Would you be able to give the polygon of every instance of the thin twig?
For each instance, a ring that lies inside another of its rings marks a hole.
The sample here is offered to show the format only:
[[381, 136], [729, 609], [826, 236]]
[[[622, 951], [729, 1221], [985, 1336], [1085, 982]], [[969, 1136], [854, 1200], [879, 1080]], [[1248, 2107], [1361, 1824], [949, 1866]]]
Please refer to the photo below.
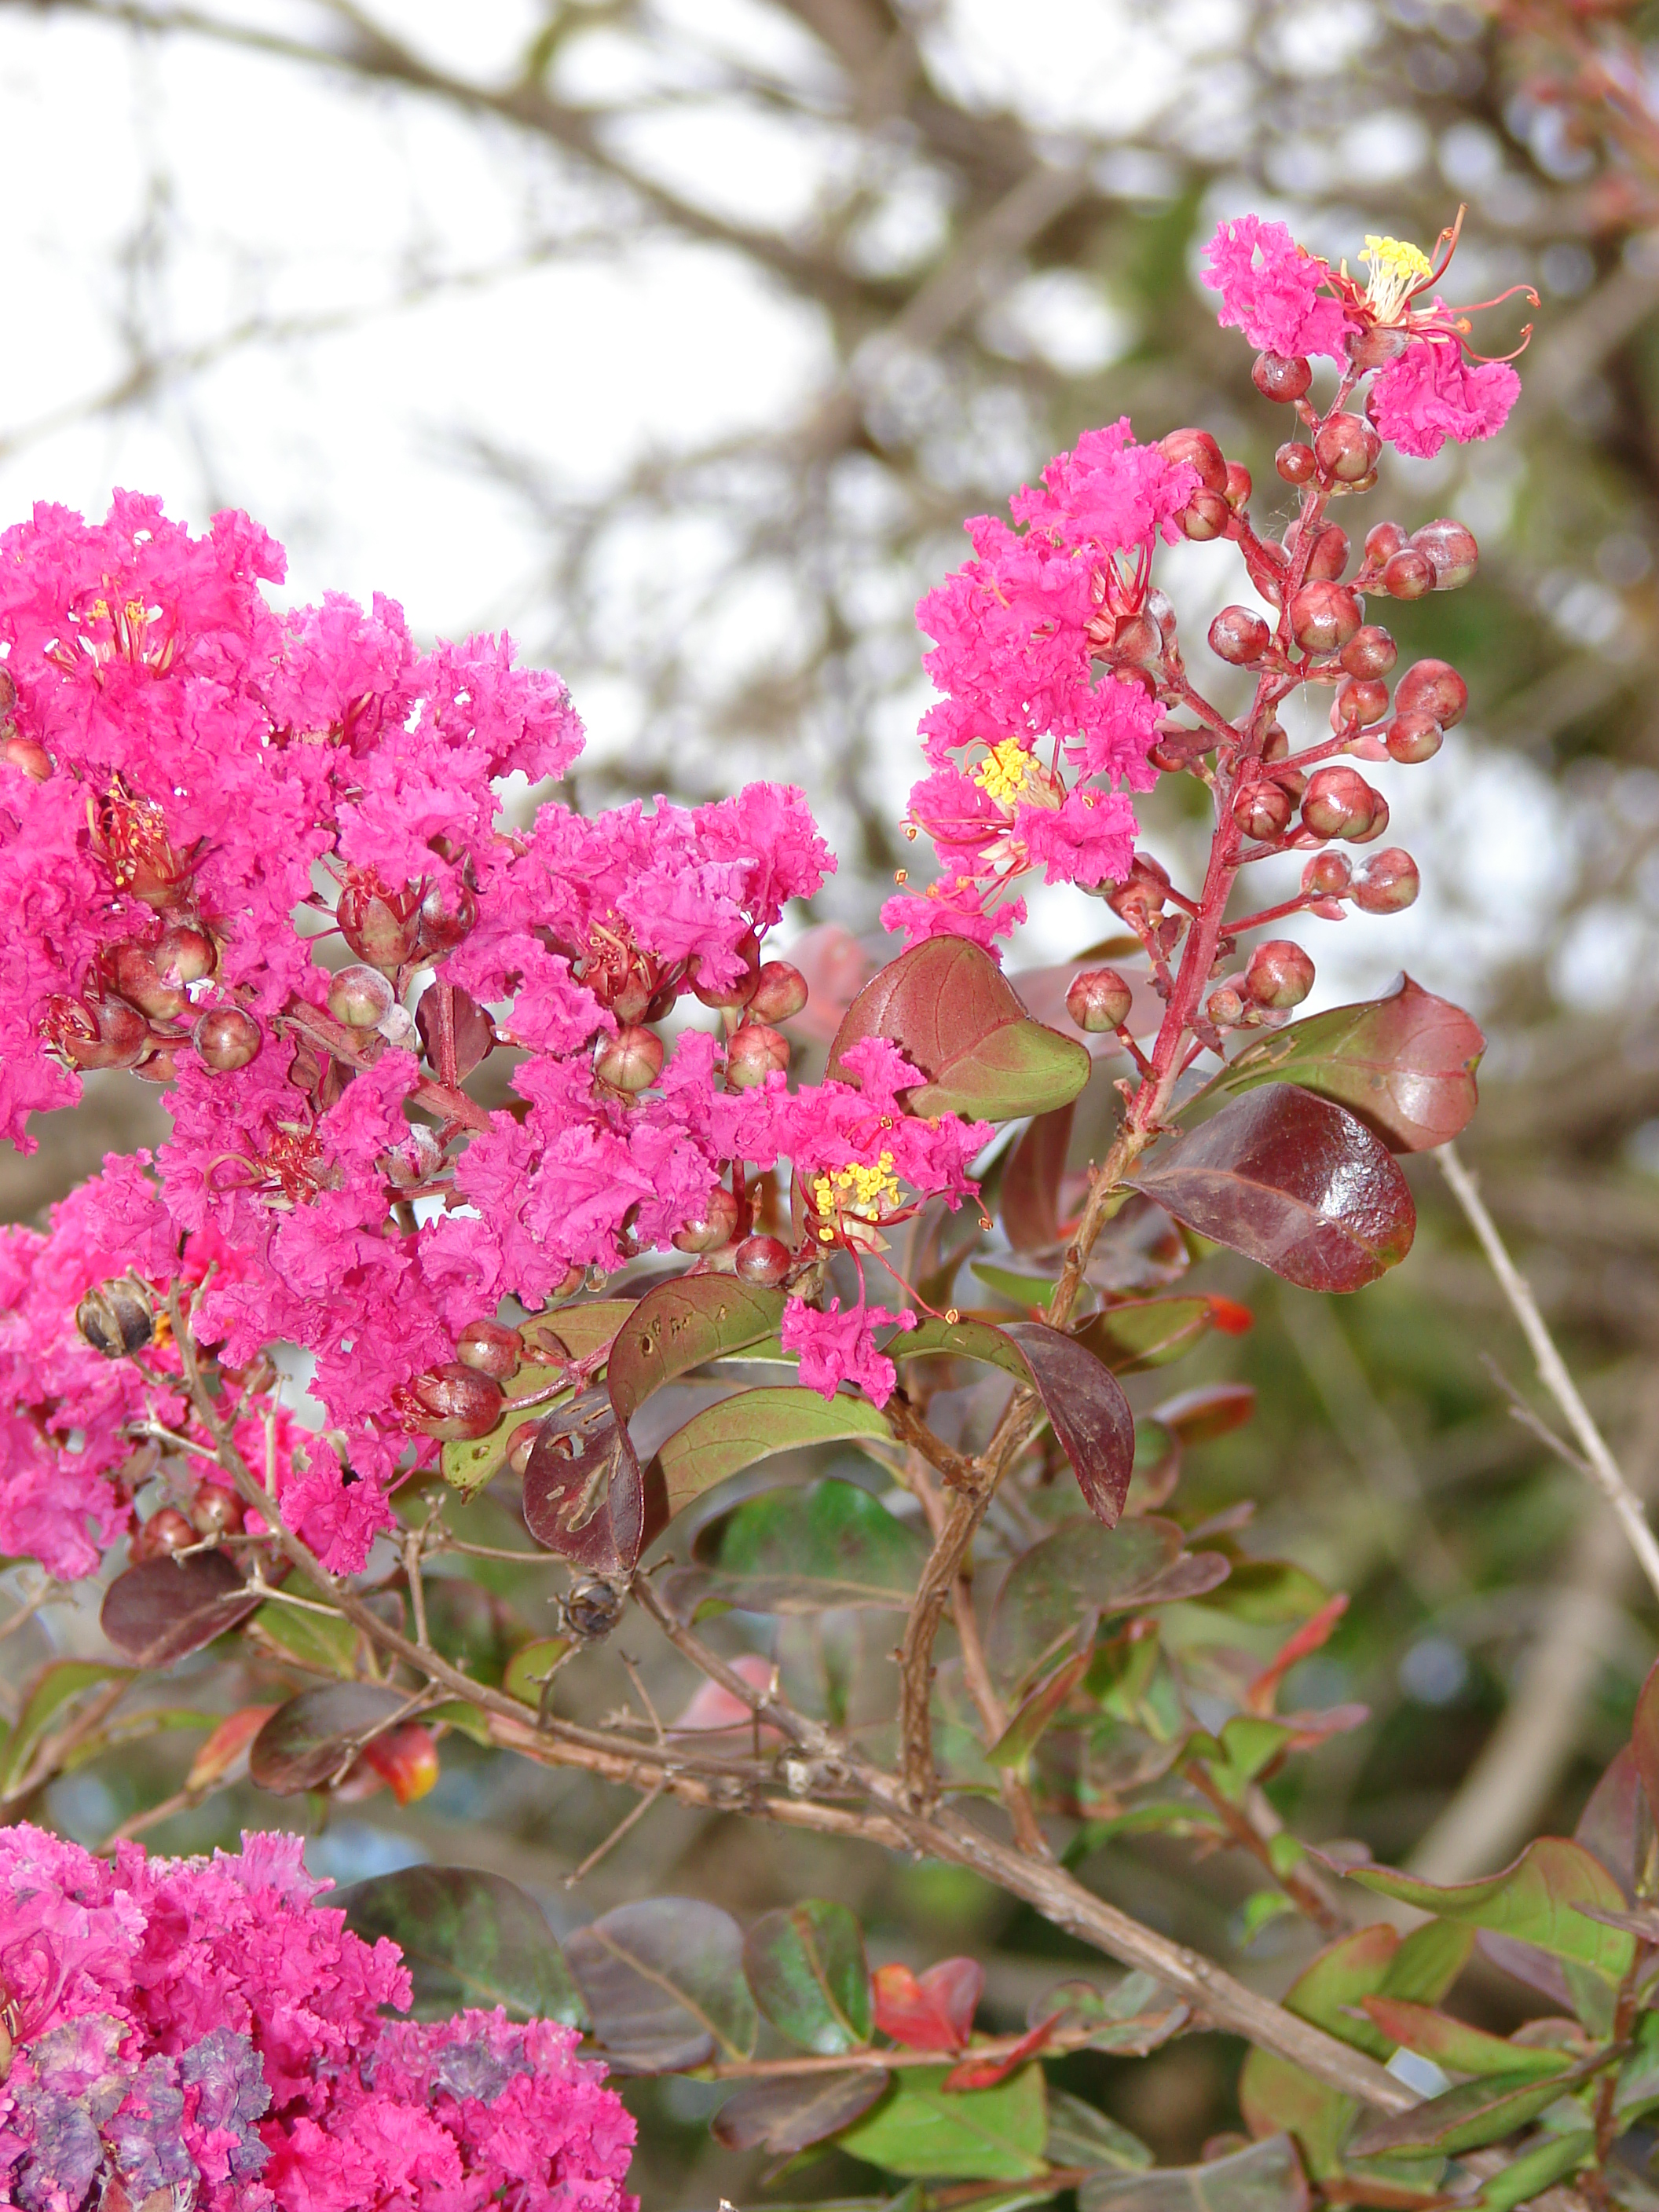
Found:
[[667, 1784], [659, 1783], [644, 1795], [604, 1839], [564, 1878], [563, 1886], [567, 1890], [573, 1888], [608, 1854], [663, 1796]]
[[1483, 1352], [1480, 1361], [1507, 1399], [1511, 1418], [1525, 1428], [1558, 1457], [1578, 1473], [1595, 1480], [1589, 1462], [1554, 1431], [1527, 1402], [1493, 1356]]
[[1480, 1196], [1475, 1182], [1449, 1142], [1437, 1154], [1444, 1176], [1470, 1223], [1532, 1350], [1541, 1381], [1560, 1409], [1583, 1453], [1589, 1475], [1613, 1510], [1656, 1594], [1659, 1594], [1659, 1547], [1641, 1502], [1627, 1481], [1585, 1405], [1540, 1313], [1528, 1283], [1516, 1269]]

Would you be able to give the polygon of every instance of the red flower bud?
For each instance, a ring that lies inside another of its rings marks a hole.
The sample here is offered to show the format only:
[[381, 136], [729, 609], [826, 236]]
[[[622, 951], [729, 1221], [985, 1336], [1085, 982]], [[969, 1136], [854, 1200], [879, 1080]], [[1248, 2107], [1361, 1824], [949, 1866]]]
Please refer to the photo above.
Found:
[[375, 1028], [390, 1012], [396, 1000], [391, 985], [377, 968], [361, 963], [346, 966], [331, 979], [326, 1000], [331, 1014], [344, 1026], [364, 1030]]
[[1268, 763], [1285, 760], [1290, 751], [1290, 742], [1288, 733], [1282, 723], [1274, 720], [1265, 733], [1261, 756], [1262, 762]]
[[1316, 458], [1313, 448], [1304, 442], [1292, 441], [1281, 444], [1275, 453], [1275, 468], [1281, 478], [1288, 483], [1299, 486], [1311, 480], [1316, 470]]
[[716, 1186], [709, 1194], [700, 1215], [683, 1224], [671, 1240], [676, 1249], [692, 1255], [723, 1249], [735, 1234], [740, 1217], [734, 1195], [722, 1186]]
[[1199, 543], [1210, 542], [1224, 534], [1233, 513], [1222, 492], [1201, 489], [1195, 493], [1189, 505], [1176, 518], [1177, 526], [1188, 539]]
[[1401, 526], [1392, 521], [1384, 521], [1373, 526], [1364, 540], [1364, 562], [1368, 567], [1378, 568], [1408, 544], [1407, 534]]
[[1386, 682], [1377, 678], [1351, 678], [1340, 687], [1332, 705], [1330, 719], [1333, 729], [1340, 732], [1345, 728], [1358, 729], [1378, 720], [1389, 709], [1389, 689]]
[[661, 1039], [650, 1029], [635, 1025], [623, 1025], [613, 1036], [601, 1039], [594, 1057], [594, 1073], [600, 1082], [618, 1091], [633, 1094], [643, 1091], [657, 1080], [664, 1063], [664, 1048]]
[[1411, 601], [1422, 598], [1435, 587], [1433, 568], [1426, 556], [1408, 546], [1393, 554], [1384, 563], [1378, 582], [1382, 592], [1401, 600]]
[[1248, 666], [1258, 659], [1270, 643], [1272, 633], [1267, 622], [1247, 608], [1230, 605], [1219, 612], [1210, 627], [1207, 639], [1212, 650], [1223, 660], [1233, 665]]
[[1426, 557], [1433, 570], [1435, 590], [1457, 589], [1473, 579], [1479, 564], [1479, 546], [1474, 536], [1464, 525], [1448, 518], [1430, 522], [1412, 534], [1410, 546]]
[[32, 780], [44, 781], [52, 774], [52, 758], [45, 747], [34, 740], [13, 732], [0, 744], [0, 757]]
[[1364, 829], [1351, 833], [1348, 842], [1362, 844], [1373, 842], [1384, 835], [1389, 826], [1390, 811], [1388, 802], [1380, 793], [1373, 793], [1374, 809], [1370, 821]]
[[1238, 990], [1233, 985], [1223, 984], [1212, 990], [1206, 1002], [1206, 1011], [1210, 1020], [1218, 1029], [1227, 1029], [1237, 1026], [1243, 1018], [1245, 1010], [1244, 1002]]
[[1353, 483], [1368, 475], [1375, 466], [1381, 451], [1381, 441], [1376, 430], [1362, 416], [1340, 410], [1328, 416], [1315, 435], [1315, 452], [1321, 470], [1340, 483]]
[[1338, 524], [1327, 523], [1319, 529], [1313, 540], [1305, 572], [1306, 580], [1335, 580], [1340, 578], [1348, 563], [1350, 547], [1348, 535]]
[[1386, 734], [1387, 749], [1391, 757], [1402, 763], [1411, 764], [1426, 761], [1440, 750], [1444, 738], [1442, 726], [1431, 714], [1419, 711], [1395, 716]]
[[762, 1234], [747, 1237], [737, 1246], [733, 1257], [735, 1272], [741, 1279], [763, 1287], [775, 1287], [786, 1279], [791, 1262], [788, 1249], [775, 1237]]
[[191, 1509], [191, 1520], [196, 1533], [204, 1538], [217, 1534], [238, 1534], [243, 1529], [245, 1515], [241, 1500], [234, 1491], [220, 1485], [207, 1483], [198, 1489]]
[[1290, 940], [1269, 940], [1257, 945], [1252, 952], [1243, 980], [1244, 993], [1258, 1006], [1281, 1011], [1296, 1006], [1307, 998], [1315, 980], [1314, 963], [1299, 945]]
[[1291, 404], [1304, 397], [1311, 386], [1312, 374], [1310, 362], [1303, 356], [1285, 356], [1271, 352], [1262, 352], [1253, 365], [1252, 378], [1258, 391], [1267, 398], [1278, 404]]
[[1410, 855], [1401, 848], [1388, 848], [1370, 856], [1355, 874], [1352, 893], [1354, 904], [1366, 913], [1381, 914], [1401, 910], [1415, 902], [1421, 884], [1418, 867]]
[[1277, 781], [1254, 784], [1239, 792], [1232, 805], [1233, 820], [1247, 837], [1269, 842], [1282, 835], [1288, 827], [1293, 810], [1292, 798]]
[[727, 1088], [738, 1090], [761, 1086], [772, 1073], [786, 1072], [790, 1063], [791, 1046], [781, 1033], [764, 1024], [748, 1022], [728, 1041], [726, 1059]]
[[121, 996], [151, 1020], [174, 1021], [189, 1011], [191, 1001], [182, 983], [166, 981], [159, 971], [154, 949], [131, 939], [114, 947], [109, 957], [115, 987]]
[[1359, 602], [1352, 590], [1332, 581], [1320, 580], [1304, 584], [1291, 598], [1289, 611], [1292, 635], [1307, 652], [1323, 653], [1339, 650], [1354, 636], [1362, 623]]
[[801, 1012], [808, 1000], [808, 985], [800, 970], [786, 961], [768, 961], [760, 968], [755, 991], [749, 1002], [750, 1018], [768, 1024], [787, 1019]]
[[199, 1016], [191, 1033], [192, 1046], [205, 1065], [215, 1073], [233, 1073], [249, 1064], [257, 1056], [263, 1046], [263, 1030], [255, 1018], [238, 1006], [226, 1006], [210, 1010]]
[[1127, 1018], [1132, 1007], [1132, 988], [1118, 972], [1109, 967], [1078, 972], [1068, 987], [1066, 1001], [1068, 1016], [1081, 1030], [1093, 1035], [1116, 1030]]
[[1237, 513], [1247, 506], [1253, 490], [1253, 480], [1249, 471], [1243, 465], [1235, 461], [1227, 463], [1226, 481], [1224, 495], [1230, 506]]
[[1291, 765], [1285, 764], [1274, 767], [1272, 773], [1272, 781], [1289, 795], [1294, 805], [1298, 805], [1307, 788], [1308, 778], [1304, 772]]
[[477, 1439], [491, 1432], [502, 1417], [502, 1393], [494, 1378], [458, 1362], [442, 1364], [394, 1393], [394, 1403], [406, 1425], [416, 1431], [446, 1441]]
[[194, 1545], [198, 1540], [198, 1533], [183, 1514], [174, 1509], [163, 1506], [135, 1530], [129, 1545], [129, 1556], [134, 1564], [173, 1553]]
[[1302, 805], [1303, 821], [1319, 836], [1354, 840], [1364, 835], [1382, 803], [1379, 794], [1352, 769], [1340, 764], [1319, 768], [1310, 778]]
[[1355, 678], [1369, 678], [1384, 676], [1394, 667], [1399, 653], [1395, 641], [1385, 629], [1375, 624], [1364, 624], [1342, 650], [1340, 658], [1341, 666]]
[[1305, 864], [1302, 877], [1302, 891], [1326, 899], [1339, 898], [1346, 895], [1353, 872], [1352, 865], [1345, 856], [1328, 850], [1315, 854]]
[[759, 983], [759, 941], [751, 929], [740, 939], [734, 951], [745, 963], [744, 970], [730, 984], [701, 983], [695, 979], [698, 963], [694, 957], [692, 988], [701, 1004], [720, 1010], [731, 1010], [747, 1006]]
[[1170, 883], [1169, 872], [1152, 855], [1138, 851], [1133, 856], [1130, 872], [1124, 881], [1108, 894], [1107, 904], [1123, 919], [1144, 923], [1163, 913]]
[[463, 1364], [501, 1382], [512, 1376], [522, 1362], [523, 1343], [517, 1331], [493, 1321], [480, 1318], [466, 1325], [457, 1341], [457, 1359]]
[[426, 892], [420, 905], [416, 957], [431, 959], [443, 957], [464, 941], [476, 926], [477, 916], [477, 900], [471, 889], [460, 878], [447, 883], [434, 883]]
[[371, 873], [364, 877], [351, 876], [342, 888], [337, 904], [336, 919], [346, 945], [360, 961], [392, 974], [414, 957], [419, 935], [419, 911], [416, 890], [409, 886], [392, 891]]
[[1109, 641], [1097, 649], [1096, 656], [1123, 666], [1136, 666], [1158, 659], [1164, 651], [1165, 640], [1158, 624], [1144, 614], [1136, 614], [1118, 623]]
[[1221, 495], [1225, 493], [1227, 465], [1218, 444], [1208, 432], [1198, 428], [1187, 428], [1174, 431], [1160, 441], [1160, 449], [1171, 464], [1191, 465], [1198, 471], [1202, 489]]
[[1431, 714], [1446, 730], [1461, 720], [1468, 704], [1468, 686], [1456, 670], [1440, 659], [1426, 659], [1415, 663], [1400, 680], [1395, 695], [1397, 713]]

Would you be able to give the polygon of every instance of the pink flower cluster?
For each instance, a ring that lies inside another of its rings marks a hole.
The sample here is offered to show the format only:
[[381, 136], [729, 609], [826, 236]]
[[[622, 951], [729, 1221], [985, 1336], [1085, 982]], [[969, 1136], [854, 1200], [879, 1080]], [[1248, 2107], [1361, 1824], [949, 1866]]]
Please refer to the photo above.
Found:
[[241, 1853], [183, 1862], [149, 1858], [135, 1844], [120, 1845], [113, 1866], [36, 1827], [0, 1830], [0, 1985], [15, 2025], [9, 2069], [0, 2079], [0, 2195], [25, 2212], [88, 2212], [99, 2203], [140, 2203], [160, 2190], [208, 2212], [637, 2212], [624, 2188], [635, 2126], [597, 2064], [577, 2061], [573, 2032], [545, 2021], [515, 2027], [501, 2013], [465, 2012], [434, 2027], [382, 2019], [379, 2008], [408, 2008], [410, 1985], [396, 1946], [383, 1939], [371, 1948], [345, 1929], [344, 1913], [319, 1905], [296, 1836], [245, 1835]]
[[901, 893], [883, 908], [883, 924], [915, 942], [939, 934], [966, 935], [988, 950], [1025, 919], [1024, 901], [1004, 895], [1030, 869], [1042, 867], [1045, 880], [1097, 887], [1127, 873], [1137, 825], [1127, 791], [1149, 789], [1156, 777], [1146, 759], [1160, 720], [1150, 688], [1131, 671], [1099, 675], [1094, 661], [1127, 625], [1145, 618], [1154, 539], [1176, 538], [1175, 520], [1200, 481], [1194, 468], [1133, 441], [1127, 420], [1088, 433], [1011, 502], [1018, 529], [990, 516], [966, 525], [975, 556], [920, 603], [918, 623], [938, 642], [923, 664], [944, 697], [925, 714], [920, 728], [933, 771], [911, 791], [910, 828], [933, 839], [944, 872], [925, 894]]

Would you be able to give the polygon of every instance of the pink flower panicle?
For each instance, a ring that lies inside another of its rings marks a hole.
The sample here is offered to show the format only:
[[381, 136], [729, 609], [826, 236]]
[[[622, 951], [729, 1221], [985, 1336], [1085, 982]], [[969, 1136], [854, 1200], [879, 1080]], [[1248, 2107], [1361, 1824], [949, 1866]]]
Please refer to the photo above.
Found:
[[0, 2086], [0, 2197], [27, 2212], [87, 2212], [122, 2189], [131, 2204], [167, 2187], [203, 2212], [476, 2212], [490, 2204], [511, 2212], [637, 2212], [623, 2189], [635, 2127], [598, 2064], [576, 2059], [574, 2033], [550, 2021], [510, 2024], [504, 2014], [469, 2011], [434, 2026], [382, 2018], [381, 2006], [408, 2009], [410, 1984], [393, 1942], [368, 1944], [346, 1929], [344, 1913], [319, 1905], [296, 1837], [246, 1835], [240, 1854], [172, 1862], [123, 1844], [113, 1865], [25, 1824], [0, 1832], [0, 1976], [19, 2027], [9, 2073]]

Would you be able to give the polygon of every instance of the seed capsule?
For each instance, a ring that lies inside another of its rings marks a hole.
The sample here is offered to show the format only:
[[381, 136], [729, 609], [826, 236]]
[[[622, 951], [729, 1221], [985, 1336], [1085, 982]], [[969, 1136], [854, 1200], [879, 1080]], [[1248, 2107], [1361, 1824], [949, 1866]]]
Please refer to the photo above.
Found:
[[122, 997], [153, 1021], [176, 1020], [189, 1010], [191, 1002], [182, 982], [167, 982], [160, 971], [154, 948], [131, 940], [116, 946], [110, 957], [115, 987]]
[[477, 925], [477, 908], [475, 895], [465, 881], [458, 878], [448, 883], [435, 883], [425, 892], [418, 912], [419, 928], [416, 951], [416, 957], [440, 958], [462, 943]]
[[1226, 471], [1226, 483], [1224, 494], [1229, 506], [1237, 512], [1247, 507], [1253, 490], [1253, 480], [1249, 471], [1243, 465], [1235, 461], [1228, 461]]
[[1433, 589], [1443, 591], [1459, 588], [1473, 579], [1479, 564], [1479, 546], [1474, 534], [1462, 524], [1448, 518], [1430, 522], [1412, 534], [1410, 546], [1427, 558], [1434, 574]]
[[1292, 597], [1289, 610], [1292, 635], [1305, 651], [1322, 653], [1340, 650], [1354, 636], [1361, 625], [1361, 610], [1356, 595], [1347, 587], [1331, 581], [1319, 580], [1304, 584]]
[[625, 1024], [611, 1037], [602, 1039], [595, 1053], [594, 1072], [599, 1079], [616, 1091], [635, 1095], [650, 1087], [660, 1073], [665, 1057], [662, 1041], [650, 1028]]
[[1340, 658], [1341, 666], [1355, 678], [1371, 678], [1384, 676], [1395, 666], [1399, 649], [1391, 634], [1377, 624], [1364, 624], [1342, 650]]
[[1427, 658], [1414, 664], [1400, 680], [1395, 691], [1396, 712], [1401, 714], [1417, 713], [1432, 715], [1443, 730], [1455, 726], [1462, 718], [1468, 704], [1468, 685], [1456, 670], [1443, 660]]
[[135, 1066], [152, 1047], [148, 1022], [140, 1012], [119, 997], [103, 998], [90, 994], [82, 1000], [57, 1000], [48, 1017], [48, 1031], [76, 1067], [82, 1072]]
[[748, 1236], [737, 1247], [733, 1256], [735, 1272], [741, 1279], [763, 1287], [775, 1287], [784, 1281], [791, 1263], [789, 1250], [778, 1238], [766, 1234]]
[[1257, 945], [1252, 952], [1243, 980], [1244, 993], [1257, 1006], [1282, 1012], [1300, 1004], [1308, 996], [1315, 979], [1314, 963], [1299, 945], [1290, 940], [1269, 940]]
[[1440, 750], [1444, 738], [1442, 726], [1431, 714], [1419, 711], [1397, 715], [1389, 726], [1385, 741], [1389, 756], [1401, 763], [1412, 764], [1426, 761]]
[[203, 1537], [240, 1533], [243, 1529], [245, 1516], [242, 1504], [235, 1492], [219, 1485], [209, 1483], [198, 1489], [191, 1506], [190, 1517], [196, 1533]]
[[1409, 854], [1398, 848], [1388, 848], [1370, 857], [1355, 874], [1352, 893], [1354, 904], [1366, 913], [1381, 914], [1401, 910], [1415, 902], [1421, 886], [1419, 869]]
[[1352, 484], [1368, 475], [1376, 465], [1382, 445], [1375, 428], [1361, 416], [1340, 410], [1328, 416], [1315, 435], [1315, 452], [1321, 470], [1339, 482]]
[[1202, 489], [1218, 495], [1225, 495], [1227, 465], [1218, 443], [1209, 432], [1198, 428], [1184, 428], [1170, 433], [1159, 441], [1161, 450], [1171, 465], [1190, 465], [1198, 471]]
[[1322, 836], [1353, 840], [1361, 837], [1369, 829], [1382, 802], [1379, 795], [1354, 769], [1340, 764], [1319, 768], [1310, 780], [1302, 805], [1302, 818], [1308, 827]]
[[1309, 360], [1301, 356], [1285, 356], [1268, 351], [1259, 355], [1252, 368], [1252, 379], [1261, 396], [1279, 404], [1291, 404], [1304, 397], [1311, 386], [1312, 372]]
[[1232, 804], [1233, 819], [1243, 834], [1254, 839], [1271, 842], [1287, 830], [1294, 809], [1291, 795], [1276, 781], [1255, 784], [1240, 792]]
[[1266, 650], [1273, 635], [1267, 622], [1249, 610], [1235, 605], [1223, 608], [1209, 628], [1208, 641], [1212, 650], [1223, 660], [1235, 665], [1246, 666], [1256, 661]]
[[493, 1321], [481, 1318], [466, 1325], [457, 1341], [457, 1358], [462, 1364], [501, 1382], [512, 1376], [522, 1362], [523, 1342], [516, 1331]]
[[1281, 444], [1275, 453], [1275, 468], [1281, 478], [1288, 483], [1299, 486], [1311, 480], [1316, 470], [1316, 458], [1313, 448], [1305, 443], [1293, 441]]
[[359, 963], [343, 968], [331, 978], [326, 1000], [331, 1014], [345, 1027], [366, 1030], [374, 1029], [390, 1012], [396, 999], [391, 985], [376, 967]]
[[1127, 1018], [1133, 1002], [1132, 988], [1115, 969], [1104, 968], [1078, 972], [1068, 987], [1066, 1002], [1069, 1017], [1082, 1031], [1094, 1035], [1115, 1030]]
[[129, 1273], [93, 1287], [83, 1296], [76, 1308], [76, 1322], [78, 1333], [89, 1346], [111, 1359], [131, 1356], [151, 1344], [155, 1334], [154, 1302], [148, 1286], [137, 1277]]
[[739, 1212], [734, 1195], [720, 1185], [709, 1193], [700, 1216], [684, 1224], [670, 1240], [678, 1250], [694, 1255], [723, 1249], [730, 1242], [738, 1224]]
[[344, 941], [359, 960], [391, 975], [414, 957], [420, 931], [420, 915], [415, 890], [409, 886], [392, 891], [372, 874], [364, 879], [354, 878], [343, 885], [337, 904], [336, 919]]
[[726, 1060], [726, 1082], [729, 1089], [740, 1090], [762, 1086], [771, 1074], [787, 1072], [792, 1052], [788, 1040], [777, 1030], [762, 1023], [746, 1022], [727, 1043]]
[[1390, 521], [1376, 524], [1367, 533], [1364, 542], [1365, 565], [1374, 568], [1381, 566], [1407, 544], [1407, 535], [1399, 524]]
[[574, 1578], [562, 1606], [564, 1626], [580, 1640], [591, 1643], [605, 1638], [621, 1620], [626, 1602], [626, 1591], [601, 1578], [586, 1575]]
[[183, 1514], [173, 1508], [163, 1506], [137, 1528], [129, 1543], [129, 1555], [134, 1565], [182, 1551], [198, 1542], [198, 1533]]
[[1435, 573], [1427, 556], [1408, 546], [1393, 554], [1385, 562], [1379, 580], [1379, 586], [1385, 593], [1405, 601], [1417, 600], [1435, 588]]
[[502, 1393], [493, 1377], [458, 1362], [447, 1363], [429, 1370], [393, 1395], [405, 1425], [414, 1431], [444, 1441], [475, 1440], [491, 1432], [502, 1416]]
[[748, 1004], [752, 1019], [769, 1024], [788, 1019], [803, 1010], [808, 1000], [808, 982], [799, 969], [786, 961], [769, 961], [760, 967], [756, 989]]

